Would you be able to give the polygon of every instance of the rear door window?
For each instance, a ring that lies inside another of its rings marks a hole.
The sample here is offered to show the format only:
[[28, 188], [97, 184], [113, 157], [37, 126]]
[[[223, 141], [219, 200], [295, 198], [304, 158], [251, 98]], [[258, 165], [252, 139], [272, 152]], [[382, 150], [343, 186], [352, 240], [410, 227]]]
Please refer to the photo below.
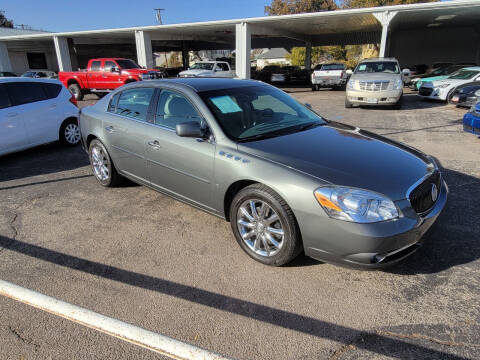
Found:
[[136, 88], [134, 89], [126, 90], [121, 93], [118, 102], [115, 113], [117, 114], [125, 116], [136, 119], [136, 120], [147, 121], [147, 115], [150, 102], [154, 92], [154, 88]]
[[48, 83], [43, 83], [43, 88], [45, 92], [47, 99], [52, 99], [57, 97], [58, 96], [62, 89], [62, 85], [58, 84]]
[[116, 110], [118, 99], [121, 93], [118, 93], [114, 95], [110, 101], [107, 111], [110, 112], [115, 113], [116, 111]]
[[8, 90], [12, 99], [13, 105], [19, 105], [41, 101], [48, 99], [47, 98], [41, 82], [19, 82], [17, 83], [8, 83]]
[[93, 61], [91, 64], [90, 72], [91, 71], [100, 71], [101, 65], [101, 61]]
[[0, 84], [0, 109], [2, 109], [7, 108], [11, 106], [10, 98], [7, 91], [7, 87], [6, 84]]

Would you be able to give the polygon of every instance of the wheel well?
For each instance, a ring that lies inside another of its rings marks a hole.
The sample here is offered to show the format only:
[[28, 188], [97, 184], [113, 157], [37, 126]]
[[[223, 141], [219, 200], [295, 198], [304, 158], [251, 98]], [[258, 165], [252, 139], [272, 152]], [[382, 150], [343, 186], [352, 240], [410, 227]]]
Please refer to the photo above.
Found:
[[257, 183], [257, 182], [250, 180], [241, 180], [231, 184], [227, 190], [224, 199], [224, 214], [227, 221], [230, 221], [230, 214], [229, 212], [231, 204], [236, 194], [244, 188], [250, 185]]
[[73, 84], [75, 84], [79, 85], [79, 84], [76, 80], [72, 79], [71, 79], [67, 81], [67, 86], [69, 86]]
[[62, 122], [60, 126], [59, 131], [60, 137], [61, 135], [62, 127], [68, 122], [72, 120], [74, 120], [78, 122], [77, 118], [75, 117], [71, 117], [67, 118]]
[[94, 135], [88, 135], [87, 139], [86, 140], [86, 148], [88, 149], [90, 145], [90, 143], [94, 140], [98, 138]]

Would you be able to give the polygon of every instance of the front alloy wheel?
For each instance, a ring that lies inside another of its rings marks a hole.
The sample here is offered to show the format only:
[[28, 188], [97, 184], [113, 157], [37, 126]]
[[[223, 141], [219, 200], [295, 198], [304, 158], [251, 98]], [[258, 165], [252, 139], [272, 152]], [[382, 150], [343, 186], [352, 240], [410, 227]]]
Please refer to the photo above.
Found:
[[300, 232], [294, 214], [286, 202], [272, 189], [262, 184], [257, 183], [246, 187], [238, 192], [232, 201], [230, 208], [230, 219], [232, 230], [239, 245], [250, 257], [266, 265], [281, 266], [293, 260], [302, 250], [302, 242]]
[[243, 240], [250, 249], [257, 254], [263, 256], [273, 256], [279, 252], [283, 245], [284, 233], [282, 223], [276, 212], [265, 202], [257, 199], [247, 200], [239, 207], [237, 215], [237, 226]]

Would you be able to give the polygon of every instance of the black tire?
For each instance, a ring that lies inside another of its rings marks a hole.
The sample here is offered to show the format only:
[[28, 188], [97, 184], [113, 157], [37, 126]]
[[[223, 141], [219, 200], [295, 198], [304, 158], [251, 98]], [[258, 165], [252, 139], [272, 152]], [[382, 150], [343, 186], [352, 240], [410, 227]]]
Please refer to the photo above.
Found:
[[347, 100], [349, 99], [345, 98], [345, 108], [352, 108], [353, 106], [353, 104], [349, 101]]
[[64, 121], [61, 126], [59, 132], [59, 139], [62, 144], [66, 146], [75, 146], [80, 143], [81, 137], [77, 119], [70, 118]]
[[[114, 187], [118, 185], [122, 182], [124, 178], [120, 175], [118, 173], [107, 150], [101, 141], [93, 139], [89, 146], [89, 158], [93, 173], [98, 182], [103, 186], [108, 187]], [[102, 160], [108, 171], [108, 175], [107, 178], [102, 179], [99, 174], [96, 170], [94, 164], [94, 149], [101, 149]]]
[[403, 94], [399, 99], [392, 107], [392, 109], [396, 110], [400, 110], [402, 108], [403, 98]]
[[312, 91], [317, 91], [318, 89], [317, 85], [312, 85]]
[[84, 95], [82, 90], [78, 84], [74, 83], [68, 86], [68, 90], [70, 91], [77, 101], [79, 101], [83, 100]]
[[[275, 266], [281, 266], [291, 261], [301, 253], [303, 248], [300, 232], [296, 220], [292, 211], [285, 201], [275, 192], [267, 186], [260, 184], [253, 184], [241, 190], [234, 198], [230, 207], [230, 215], [231, 227], [237, 241], [242, 249], [252, 258], [266, 265]], [[239, 208], [246, 202], [252, 200], [263, 202], [278, 215], [280, 227], [283, 231], [283, 237], [282, 244], [277, 253], [269, 256], [263, 256], [258, 254], [249, 247], [243, 239], [239, 229], [237, 225]]]
[[108, 94], [105, 92], [95, 92], [97, 93], [93, 93], [100, 99], [101, 99]]

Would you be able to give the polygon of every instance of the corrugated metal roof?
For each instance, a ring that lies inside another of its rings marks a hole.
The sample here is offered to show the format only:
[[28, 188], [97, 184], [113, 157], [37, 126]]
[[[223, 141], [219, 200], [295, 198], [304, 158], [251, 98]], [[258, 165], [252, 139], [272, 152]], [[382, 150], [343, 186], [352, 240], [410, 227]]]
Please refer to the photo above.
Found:
[[7, 36], [29, 35], [36, 34], [48, 33], [47, 31], [30, 29], [22, 29], [14, 28], [0, 27], [0, 37]]

